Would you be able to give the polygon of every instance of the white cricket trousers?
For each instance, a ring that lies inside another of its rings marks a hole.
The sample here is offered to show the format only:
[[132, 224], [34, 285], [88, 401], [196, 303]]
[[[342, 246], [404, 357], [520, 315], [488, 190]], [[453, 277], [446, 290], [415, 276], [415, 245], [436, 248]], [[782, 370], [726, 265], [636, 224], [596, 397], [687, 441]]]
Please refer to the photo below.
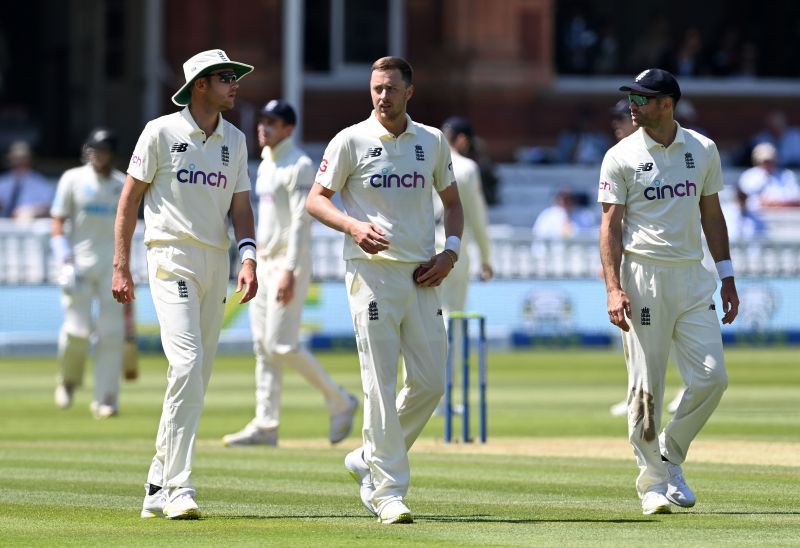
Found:
[[299, 337], [303, 310], [310, 283], [310, 257], [306, 255], [300, 259], [294, 271], [295, 279], [293, 299], [285, 306], [277, 301], [277, 286], [284, 272], [285, 255], [257, 259], [257, 272], [259, 291], [249, 304], [249, 310], [256, 363], [256, 414], [253, 424], [261, 428], [275, 428], [279, 427], [283, 365], [291, 365], [314, 387], [321, 392], [331, 413], [343, 412], [349, 405], [346, 392], [334, 382], [327, 372], [311, 353], [299, 347]]
[[[719, 403], [728, 381], [724, 363], [720, 323], [713, 301], [716, 284], [715, 277], [698, 262], [686, 263], [665, 263], [625, 254], [621, 269], [621, 284], [631, 303], [630, 331], [623, 334], [623, 345], [628, 372], [628, 433], [640, 470], [636, 485], [640, 497], [650, 490], [666, 492], [667, 474], [662, 455], [675, 464], [684, 463], [690, 445]], [[687, 388], [675, 413], [660, 434], [666, 369], [671, 346], [674, 342], [674, 359]]]
[[156, 441], [156, 450], [148, 475], [148, 483], [162, 486], [170, 500], [186, 491], [193, 496], [195, 492], [191, 477], [196, 434], [217, 348], [224, 312], [229, 274], [228, 252], [182, 242], [160, 246], [151, 246], [147, 253], [150, 288], [161, 330], [161, 342], [168, 362], [167, 385]]
[[[389, 499], [406, 496], [410, 480], [408, 452], [429, 419], [444, 391], [444, 367], [447, 345], [444, 324], [437, 291], [433, 288], [423, 288], [413, 283], [412, 274], [418, 264], [379, 260], [348, 260], [346, 272], [346, 285], [358, 348], [364, 397], [363, 447], [365, 460], [370, 468], [375, 490], [371, 501], [377, 508]], [[397, 393], [398, 359], [402, 353], [405, 365], [403, 388]]]
[[[90, 267], [79, 270], [76, 286], [69, 291], [62, 292], [62, 304], [64, 311], [64, 320], [58, 340], [59, 383], [76, 387], [82, 385], [91, 333], [95, 333], [94, 364], [94, 380], [93, 401], [117, 408], [122, 368], [122, 349], [124, 337], [124, 307], [116, 302], [108, 287], [112, 274], [111, 262], [99, 262]], [[92, 319], [92, 304], [97, 301], [97, 316]]]

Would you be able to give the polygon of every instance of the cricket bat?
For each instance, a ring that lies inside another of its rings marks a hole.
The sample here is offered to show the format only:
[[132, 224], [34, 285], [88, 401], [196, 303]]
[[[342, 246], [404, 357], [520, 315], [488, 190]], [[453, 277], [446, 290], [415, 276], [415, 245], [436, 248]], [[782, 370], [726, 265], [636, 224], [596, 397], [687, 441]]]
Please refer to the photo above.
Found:
[[126, 381], [136, 380], [139, 374], [138, 367], [138, 351], [134, 310], [133, 303], [127, 303], [123, 305], [124, 309], [124, 327], [125, 331], [123, 347], [123, 376]]

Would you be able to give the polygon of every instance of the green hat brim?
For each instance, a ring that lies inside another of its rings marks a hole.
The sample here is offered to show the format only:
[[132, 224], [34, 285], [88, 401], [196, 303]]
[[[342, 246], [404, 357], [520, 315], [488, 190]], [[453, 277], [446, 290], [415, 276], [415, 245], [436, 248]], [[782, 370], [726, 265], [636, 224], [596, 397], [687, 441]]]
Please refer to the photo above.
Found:
[[221, 68], [230, 68], [236, 73], [237, 81], [249, 73], [253, 71], [254, 67], [243, 63], [230, 61], [211, 65], [205, 68], [196, 76], [191, 80], [183, 85], [172, 97], [172, 102], [178, 106], [187, 106], [191, 101], [191, 92], [194, 82], [199, 78], [205, 76], [214, 71]]

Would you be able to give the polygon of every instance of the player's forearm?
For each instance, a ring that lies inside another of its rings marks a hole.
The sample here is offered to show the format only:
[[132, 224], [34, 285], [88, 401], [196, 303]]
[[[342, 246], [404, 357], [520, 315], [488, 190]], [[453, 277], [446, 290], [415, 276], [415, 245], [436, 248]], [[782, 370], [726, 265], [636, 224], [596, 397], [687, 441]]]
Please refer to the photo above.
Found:
[[132, 238], [136, 227], [137, 213], [143, 192], [139, 187], [136, 180], [128, 176], [119, 201], [115, 222], [115, 253], [113, 265], [115, 269], [129, 269], [129, 264]]
[[255, 233], [255, 227], [253, 214], [248, 190], [243, 192], [235, 193], [231, 205], [231, 222], [234, 230], [234, 234], [237, 242], [245, 238], [250, 238], [254, 239]]
[[622, 254], [622, 243], [621, 226], [613, 226], [607, 223], [602, 223], [600, 231], [600, 254], [606, 288], [608, 292], [615, 290], [621, 289], [620, 276], [620, 270]]
[[316, 194], [312, 191], [306, 202], [306, 207], [309, 214], [316, 219], [325, 225], [338, 231], [348, 234], [350, 233], [350, 228], [354, 220], [336, 207], [329, 198], [321, 194]]
[[443, 221], [446, 237], [453, 236], [462, 237], [464, 226], [464, 215], [462, 206], [460, 200], [457, 200], [450, 203], [444, 203], [444, 221]]
[[478, 187], [477, 192], [473, 193], [468, 197], [468, 193], [460, 194], [461, 201], [463, 209], [465, 228], [469, 230], [474, 238], [480, 252], [481, 261], [484, 265], [491, 263], [491, 245], [488, 230], [488, 224], [486, 204], [481, 191]]

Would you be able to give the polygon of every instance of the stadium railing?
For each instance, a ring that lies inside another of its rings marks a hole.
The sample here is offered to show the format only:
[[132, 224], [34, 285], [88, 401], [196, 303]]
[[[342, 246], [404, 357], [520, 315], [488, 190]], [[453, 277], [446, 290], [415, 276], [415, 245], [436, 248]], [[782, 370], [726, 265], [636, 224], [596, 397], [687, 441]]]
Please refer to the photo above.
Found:
[[[596, 238], [555, 241], [534, 241], [528, 229], [503, 225], [490, 226], [493, 255], [493, 268], [498, 279], [598, 278], [602, 275]], [[0, 285], [23, 285], [54, 284], [56, 277], [56, 265], [49, 248], [50, 220], [43, 219], [23, 224], [0, 218]], [[731, 244], [731, 253], [739, 277], [776, 277], [800, 275], [800, 241], [770, 239]], [[342, 257], [343, 235], [315, 224], [311, 247], [314, 280], [319, 281], [344, 280], [345, 267]], [[140, 221], [134, 236], [131, 261], [134, 278], [140, 283], [146, 283], [147, 277], [145, 250], [143, 243], [143, 226]], [[476, 273], [480, 267], [476, 248], [470, 247], [472, 269]], [[232, 252], [232, 273], [237, 272], [237, 256]]]

